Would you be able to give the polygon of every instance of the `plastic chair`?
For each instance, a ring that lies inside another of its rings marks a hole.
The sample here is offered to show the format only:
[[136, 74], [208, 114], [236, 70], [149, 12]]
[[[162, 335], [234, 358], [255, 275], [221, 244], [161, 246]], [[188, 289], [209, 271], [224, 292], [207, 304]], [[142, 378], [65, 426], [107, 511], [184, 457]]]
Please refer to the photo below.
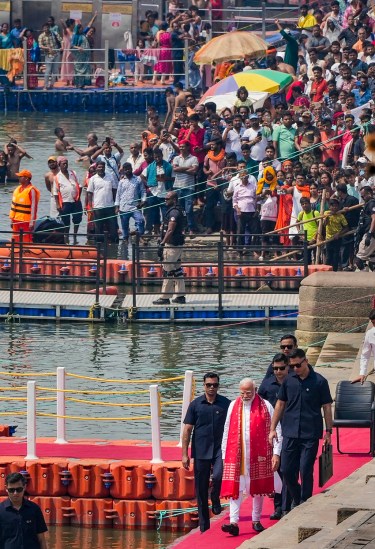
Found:
[[339, 453], [356, 454], [360, 452], [341, 452], [339, 442], [339, 428], [370, 428], [370, 449], [368, 453], [374, 455], [375, 449], [374, 445], [375, 417], [375, 404], [374, 400], [375, 394], [375, 386], [372, 382], [366, 381], [362, 386], [359, 382], [353, 384], [349, 381], [341, 381], [337, 384], [335, 402], [335, 410], [333, 426], [337, 431], [337, 449]]

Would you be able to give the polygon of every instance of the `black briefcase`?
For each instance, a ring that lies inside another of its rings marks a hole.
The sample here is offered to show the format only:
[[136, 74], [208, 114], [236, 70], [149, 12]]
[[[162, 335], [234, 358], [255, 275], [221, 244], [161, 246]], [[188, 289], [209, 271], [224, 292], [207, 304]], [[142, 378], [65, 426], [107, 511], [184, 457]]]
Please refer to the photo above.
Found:
[[323, 487], [327, 482], [333, 475], [333, 452], [332, 445], [323, 445], [322, 453], [319, 457], [319, 487]]

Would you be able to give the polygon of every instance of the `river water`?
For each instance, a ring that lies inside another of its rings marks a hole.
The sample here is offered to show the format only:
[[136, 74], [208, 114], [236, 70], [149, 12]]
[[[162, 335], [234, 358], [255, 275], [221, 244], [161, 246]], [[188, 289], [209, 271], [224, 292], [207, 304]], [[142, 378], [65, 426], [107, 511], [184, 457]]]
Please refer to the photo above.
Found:
[[[19, 324], [0, 324], [0, 368], [2, 372], [25, 373], [52, 373], [57, 366], [65, 366], [67, 372], [95, 378], [97, 380], [85, 380], [68, 377], [67, 388], [74, 390], [104, 390], [109, 391], [142, 390], [149, 385], [138, 383], [127, 385], [114, 382], [104, 383], [99, 380], [105, 378], [129, 380], [171, 378], [182, 375], [186, 369], [192, 369], [197, 377], [197, 395], [201, 388], [201, 377], [206, 370], [216, 370], [222, 377], [221, 392], [232, 399], [236, 394], [238, 381], [245, 376], [261, 379], [272, 356], [278, 349], [277, 343], [282, 333], [291, 330], [294, 326], [266, 328], [262, 325], [254, 324], [224, 327], [196, 326], [179, 327], [154, 325], [129, 325], [118, 323], [104, 325], [27, 323], [23, 321]], [[117, 115], [113, 117], [94, 115], [36, 114], [11, 114], [3, 118], [0, 129], [0, 143], [5, 143], [10, 136], [15, 137], [34, 159], [22, 161], [22, 167], [32, 170], [34, 184], [41, 189], [39, 216], [49, 214], [49, 196], [44, 186], [44, 174], [47, 169], [47, 157], [54, 153], [54, 127], [63, 126], [67, 136], [76, 146], [84, 146], [87, 132], [96, 131], [101, 141], [107, 135], [114, 136], [127, 152], [129, 144], [137, 138], [145, 127], [145, 116]], [[175, 533], [103, 530], [64, 527], [49, 529], [50, 547], [105, 549], [116, 548], [164, 548], [176, 537]], [[68, 438], [107, 438], [151, 439], [149, 419], [135, 421], [67, 421]], [[149, 414], [149, 408], [107, 407], [97, 404], [86, 404], [68, 401], [67, 413], [74, 416], [107, 417], [129, 417]], [[180, 405], [174, 405], [164, 409], [161, 421], [162, 439], [178, 439], [180, 424]], [[3, 400], [0, 409], [10, 413], [3, 423], [18, 424], [17, 436], [26, 435], [24, 416], [11, 416], [12, 412], [25, 410], [25, 402]], [[147, 394], [113, 395], [80, 396], [96, 403], [147, 403]], [[6, 186], [0, 189], [0, 231], [9, 230], [8, 212], [13, 186]], [[161, 384], [162, 402], [182, 399], [182, 380]], [[38, 436], [55, 436], [56, 430], [55, 421], [51, 418], [38, 417]], [[13, 388], [26, 385], [25, 378], [11, 378], [0, 374], [2, 387]], [[55, 403], [48, 401], [38, 402], [38, 410], [55, 414]], [[48, 388], [55, 387], [55, 377], [37, 377], [38, 384]], [[68, 152], [69, 161], [81, 177], [84, 172], [83, 166], [75, 163], [76, 155]], [[23, 393], [11, 392], [18, 396]], [[45, 392], [43, 396], [54, 394]]]

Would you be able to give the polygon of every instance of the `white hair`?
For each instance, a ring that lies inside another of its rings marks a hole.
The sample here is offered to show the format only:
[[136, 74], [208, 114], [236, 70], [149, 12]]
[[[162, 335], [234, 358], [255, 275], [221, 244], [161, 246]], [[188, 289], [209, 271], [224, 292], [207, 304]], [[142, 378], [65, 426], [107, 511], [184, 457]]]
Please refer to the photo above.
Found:
[[252, 379], [248, 377], [245, 377], [240, 381], [239, 386], [240, 387], [246, 384], [251, 384], [255, 387], [253, 388], [256, 389], [256, 382]]

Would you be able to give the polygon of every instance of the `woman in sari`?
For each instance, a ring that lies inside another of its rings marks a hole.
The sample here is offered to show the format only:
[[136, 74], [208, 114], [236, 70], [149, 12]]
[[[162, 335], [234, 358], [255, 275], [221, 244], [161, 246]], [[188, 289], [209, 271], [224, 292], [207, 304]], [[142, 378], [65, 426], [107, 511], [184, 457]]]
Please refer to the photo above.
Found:
[[6, 22], [1, 25], [0, 40], [0, 49], [10, 49], [14, 48], [14, 46], [12, 36], [10, 32], [9, 31], [9, 26]]
[[73, 83], [77, 88], [84, 89], [85, 86], [91, 84], [91, 72], [90, 63], [91, 51], [89, 42], [84, 32], [83, 26], [79, 23], [74, 28], [71, 46], [74, 59], [74, 74]]
[[71, 45], [75, 23], [74, 19], [67, 19], [66, 22], [62, 21], [64, 31], [62, 44], [63, 50], [62, 56], [61, 71], [61, 78], [66, 84], [68, 86], [72, 83], [74, 72], [74, 60], [73, 55], [71, 49]]
[[160, 82], [163, 86], [165, 83], [165, 79], [173, 74], [173, 67], [171, 47], [171, 33], [167, 31], [168, 27], [167, 23], [162, 23], [158, 32], [156, 36], [156, 40], [160, 48], [159, 53], [159, 61], [155, 64], [154, 69], [154, 74], [152, 84], [156, 84], [156, 78], [158, 74], [161, 74], [161, 80]]
[[34, 37], [32, 29], [27, 29], [25, 32], [27, 48], [27, 85], [28, 89], [36, 89], [38, 86], [37, 65], [40, 60], [40, 50], [37, 42]]

